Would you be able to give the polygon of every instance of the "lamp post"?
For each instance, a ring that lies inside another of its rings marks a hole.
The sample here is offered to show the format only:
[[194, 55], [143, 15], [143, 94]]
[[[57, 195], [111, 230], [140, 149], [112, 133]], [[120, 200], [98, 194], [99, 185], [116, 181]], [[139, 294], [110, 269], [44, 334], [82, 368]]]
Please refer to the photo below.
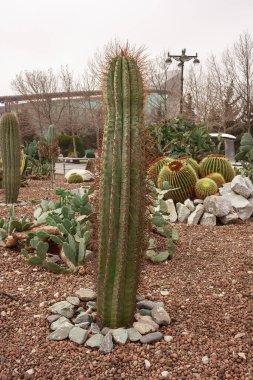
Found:
[[183, 112], [183, 92], [184, 72], [184, 63], [193, 59], [194, 59], [193, 62], [195, 65], [199, 64], [200, 62], [198, 58], [198, 54], [196, 52], [196, 55], [192, 56], [186, 55], [186, 49], [182, 49], [182, 54], [180, 55], [170, 55], [170, 53], [168, 53], [168, 57], [165, 62], [168, 64], [171, 64], [173, 59], [177, 61], [179, 61], [178, 67], [182, 68], [181, 69], [181, 79], [180, 98], [180, 114], [184, 113]]

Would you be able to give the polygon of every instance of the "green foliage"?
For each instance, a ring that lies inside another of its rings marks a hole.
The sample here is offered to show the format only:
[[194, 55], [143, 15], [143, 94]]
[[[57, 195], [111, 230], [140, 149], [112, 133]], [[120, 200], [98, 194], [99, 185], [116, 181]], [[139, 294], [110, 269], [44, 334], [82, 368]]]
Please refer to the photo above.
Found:
[[[73, 139], [72, 136], [65, 134], [60, 134], [59, 137], [59, 145], [61, 152], [64, 157], [70, 156], [68, 155], [74, 151], [73, 143]], [[82, 142], [79, 136], [74, 136], [77, 151], [78, 157], [84, 157], [85, 153], [84, 147]]]
[[235, 168], [236, 175], [242, 175], [244, 177], [248, 177], [252, 182], [253, 184], [253, 167], [252, 163], [248, 163], [243, 161], [241, 163], [242, 167], [240, 168]]
[[212, 173], [208, 175], [207, 174], [207, 178], [209, 178], [213, 180], [217, 185], [218, 189], [224, 185], [225, 184], [225, 180], [223, 176], [219, 173]]
[[190, 199], [194, 197], [194, 187], [198, 178], [196, 173], [192, 166], [186, 162], [178, 160], [174, 160], [167, 165], [162, 168], [159, 174], [158, 179], [158, 188], [163, 190], [163, 185], [166, 180], [172, 190], [168, 193], [167, 197], [173, 199], [175, 203], [179, 202], [183, 203], [186, 199], [190, 198]]
[[10, 208], [9, 212], [9, 216], [7, 220], [0, 218], [0, 240], [5, 240], [11, 233], [15, 231], [20, 232], [28, 230], [31, 228], [32, 224], [26, 215], [21, 217], [20, 219], [16, 219], [15, 214], [14, 206], [12, 205]]
[[182, 117], [178, 117], [170, 121], [164, 121], [157, 125], [149, 125], [151, 135], [156, 144], [156, 150], [162, 154], [165, 155], [176, 158], [187, 155], [199, 161], [208, 154], [217, 151], [217, 148], [215, 144], [211, 139], [209, 134], [205, 126], [201, 124], [202, 125], [189, 124]]
[[15, 203], [18, 197], [21, 179], [20, 170], [21, 157], [20, 154], [20, 134], [18, 122], [16, 116], [12, 113], [7, 113], [2, 116], [0, 126], [0, 142], [1, 152], [3, 167], [3, 184], [5, 192], [5, 203]]
[[195, 193], [197, 198], [200, 199], [204, 199], [208, 196], [213, 195], [216, 193], [217, 193], [218, 189], [216, 182], [210, 178], [202, 178], [197, 181], [195, 187]]
[[70, 184], [75, 183], [82, 183], [83, 181], [83, 177], [79, 174], [74, 173], [70, 175], [68, 179], [68, 183]]
[[138, 59], [128, 53], [127, 49], [123, 49], [108, 62], [108, 69], [104, 79], [104, 99], [107, 121], [105, 127], [103, 145], [101, 183], [99, 250], [98, 299], [98, 314], [104, 324], [109, 327], [126, 326], [132, 321], [135, 308], [135, 302], [141, 258], [145, 250], [145, 176], [143, 107], [144, 95], [142, 75], [138, 66]]
[[38, 142], [38, 141], [33, 140], [35, 141], [30, 142], [32, 143], [25, 143], [24, 150], [25, 155], [30, 157], [36, 160], [39, 160]]
[[249, 133], [245, 133], [242, 137], [241, 142], [240, 140], [240, 145], [238, 154], [236, 156], [236, 160], [245, 162], [246, 163], [253, 163], [253, 138], [251, 134]]
[[223, 177], [226, 182], [231, 182], [235, 175], [235, 172], [233, 167], [230, 161], [222, 155], [209, 155], [203, 159], [200, 164], [200, 170], [202, 177], [204, 177], [212, 173], [220, 173]]
[[89, 149], [88, 148], [85, 152], [85, 157], [88, 158], [95, 158], [95, 154], [93, 150]]

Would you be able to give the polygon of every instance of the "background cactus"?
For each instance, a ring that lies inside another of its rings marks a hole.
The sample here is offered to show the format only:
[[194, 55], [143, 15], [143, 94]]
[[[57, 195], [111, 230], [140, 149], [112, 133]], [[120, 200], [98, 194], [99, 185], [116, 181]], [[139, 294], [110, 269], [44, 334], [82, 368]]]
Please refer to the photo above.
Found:
[[217, 193], [218, 189], [216, 182], [210, 178], [206, 178], [208, 177], [200, 179], [196, 182], [195, 189], [195, 193], [197, 198], [200, 199], [204, 199], [208, 196], [213, 195], [216, 193]]
[[185, 161], [190, 164], [195, 171], [198, 176], [200, 176], [200, 167], [197, 161], [191, 157], [181, 157], [177, 159]]
[[111, 327], [124, 326], [128, 325], [133, 319], [136, 303], [136, 293], [139, 275], [140, 261], [146, 249], [145, 242], [145, 172], [143, 126], [143, 104], [144, 96], [142, 75], [139, 68], [139, 55], [130, 54], [127, 48], [119, 51], [113, 56], [109, 58], [103, 93], [106, 111], [106, 122], [104, 134], [101, 164], [102, 168], [100, 187], [100, 215], [99, 250], [98, 299], [98, 316], [104, 325]]
[[74, 173], [70, 175], [68, 179], [68, 183], [70, 184], [75, 183], [82, 183], [83, 181], [83, 177], [79, 174]]
[[202, 177], [204, 177], [212, 173], [220, 173], [224, 178], [226, 182], [231, 182], [235, 175], [235, 171], [232, 165], [229, 160], [222, 155], [209, 155], [203, 159], [200, 163], [200, 170]]
[[5, 190], [5, 199], [6, 203], [15, 203], [18, 197], [21, 179], [20, 170], [21, 163], [20, 152], [20, 133], [17, 119], [13, 113], [7, 113], [2, 116], [0, 127], [0, 135], [1, 153], [3, 165], [3, 186]]
[[172, 161], [174, 160], [171, 158], [162, 156], [162, 157], [157, 158], [156, 160], [151, 163], [147, 171], [147, 174], [148, 178], [152, 180], [155, 184], [157, 187], [157, 182], [159, 173], [163, 166]]
[[162, 168], [159, 174], [158, 179], [158, 187], [163, 190], [163, 184], [166, 180], [169, 184], [170, 188], [176, 190], [171, 190], [168, 194], [169, 198], [173, 199], [176, 202], [184, 202], [186, 199], [194, 197], [194, 187], [196, 183], [198, 178], [196, 173], [192, 166], [186, 162], [178, 160], [174, 160], [167, 165]]
[[211, 179], [216, 183], [218, 188], [222, 187], [225, 183], [225, 180], [223, 176], [219, 173], [212, 173], [206, 176], [206, 177]]

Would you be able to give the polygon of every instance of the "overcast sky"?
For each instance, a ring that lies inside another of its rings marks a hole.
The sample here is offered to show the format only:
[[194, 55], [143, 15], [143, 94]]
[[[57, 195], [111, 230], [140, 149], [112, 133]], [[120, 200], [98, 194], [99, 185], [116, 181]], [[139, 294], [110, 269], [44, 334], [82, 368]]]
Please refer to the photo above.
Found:
[[109, 41], [115, 38], [135, 44], [136, 46], [145, 45], [151, 58], [168, 49], [173, 54], [179, 54], [182, 48], [186, 48], [189, 55], [198, 53], [202, 63], [212, 53], [220, 55], [223, 49], [230, 45], [238, 38], [239, 34], [247, 31], [253, 35], [253, 0], [70, 0], [2, 0], [0, 10], [1, 14], [0, 29], [0, 95], [13, 93], [10, 84], [18, 73], [25, 70], [44, 69], [51, 67], [57, 71], [61, 65], [68, 65], [77, 75], [84, 71], [88, 60], [98, 48], [102, 48]]

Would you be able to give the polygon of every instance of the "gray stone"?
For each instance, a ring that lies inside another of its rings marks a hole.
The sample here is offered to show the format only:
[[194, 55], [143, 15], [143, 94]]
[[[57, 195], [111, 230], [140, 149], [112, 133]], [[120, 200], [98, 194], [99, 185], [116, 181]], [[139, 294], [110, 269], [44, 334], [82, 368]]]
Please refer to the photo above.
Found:
[[[244, 220], [249, 219], [253, 212], [253, 207], [248, 200], [241, 196], [234, 193], [227, 193], [226, 195], [226, 199], [228, 199], [232, 205], [235, 211], [238, 215], [240, 219]], [[225, 197], [220, 197], [223, 198]]]
[[177, 214], [174, 202], [172, 199], [169, 199], [165, 201], [165, 202], [167, 206], [167, 213], [169, 214], [168, 219], [171, 223], [173, 223], [177, 221]]
[[135, 314], [135, 319], [139, 322], [148, 323], [152, 325], [156, 330], [159, 328], [159, 325], [153, 320], [151, 316], [142, 316], [138, 313]]
[[81, 300], [86, 301], [90, 301], [96, 299], [96, 294], [93, 290], [84, 288], [82, 288], [77, 291], [76, 290], [76, 294], [80, 299]]
[[176, 208], [178, 217], [178, 221], [182, 223], [186, 222], [191, 212], [185, 205], [179, 202], [176, 204]]
[[96, 334], [100, 333], [100, 329], [98, 325], [95, 323], [91, 323], [90, 332], [91, 330], [92, 334]]
[[145, 299], [142, 295], [138, 294], [136, 294], [136, 301], [138, 302], [146, 300]]
[[156, 306], [152, 309], [151, 314], [151, 315], [154, 321], [159, 325], [168, 325], [171, 323], [171, 319], [169, 315], [164, 308], [159, 306]]
[[147, 309], [140, 309], [139, 312], [140, 315], [145, 316], [151, 316], [151, 310]]
[[226, 193], [226, 197], [224, 196], [212, 195], [207, 197], [204, 201], [204, 205], [205, 211], [214, 215], [218, 217], [222, 217], [228, 215], [232, 210], [232, 206], [231, 202], [227, 198], [227, 194], [229, 193]]
[[163, 336], [164, 335], [160, 332], [153, 332], [155, 333], [150, 333], [143, 336], [141, 336], [140, 341], [143, 344], [150, 344], [155, 343], [161, 340]]
[[83, 312], [81, 313], [76, 317], [74, 321], [76, 323], [74, 324], [79, 324], [85, 322], [93, 323], [93, 319], [91, 315], [86, 313], [87, 312]]
[[89, 322], [81, 322], [83, 323], [75, 324], [76, 327], [84, 328], [82, 329], [88, 329], [88, 328], [90, 324]]
[[150, 238], [149, 241], [148, 250], [151, 250], [156, 249], [157, 244], [156, 243], [155, 239]]
[[69, 339], [74, 342], [80, 345], [84, 343], [86, 340], [88, 336], [88, 331], [83, 329], [79, 327], [73, 327], [70, 332], [69, 335]]
[[135, 322], [134, 321], [133, 326], [140, 334], [145, 334], [156, 331], [157, 329], [151, 325], [152, 324], [145, 322], [147, 323], [143, 322]]
[[86, 304], [87, 307], [93, 309], [95, 312], [97, 310], [97, 306], [95, 301], [88, 301]]
[[79, 306], [80, 302], [79, 298], [78, 297], [70, 296], [66, 298], [66, 301], [75, 306]]
[[61, 317], [52, 323], [50, 327], [51, 330], [56, 330], [62, 327], [71, 327], [69, 326], [73, 327], [73, 326], [67, 318], [63, 316], [61, 316]]
[[125, 344], [128, 338], [128, 333], [126, 329], [122, 328], [117, 328], [119, 329], [113, 329], [112, 332], [113, 338], [116, 343], [123, 345]]
[[238, 175], [232, 180], [231, 184], [231, 188], [236, 194], [240, 195], [245, 198], [250, 198], [248, 197], [252, 196], [252, 192], [247, 185], [245, 178], [240, 175]]
[[162, 307], [164, 308], [165, 305], [163, 301], [159, 301], [155, 302], [154, 308], [155, 307], [159, 307], [157, 306]]
[[108, 332], [113, 332], [111, 331], [113, 330], [108, 327], [104, 327], [101, 331], [101, 332], [103, 335], [107, 335]]
[[204, 213], [200, 221], [200, 225], [207, 226], [215, 226], [216, 224], [216, 216], [210, 213], [204, 212]]
[[66, 301], [61, 301], [54, 304], [49, 307], [49, 311], [56, 314], [59, 314], [66, 317], [67, 318], [72, 318], [74, 314], [74, 305], [73, 305]]
[[99, 351], [103, 353], [110, 353], [113, 349], [113, 345], [112, 334], [113, 333], [109, 332], [103, 337], [101, 344], [100, 345]]
[[226, 225], [229, 224], [233, 224], [237, 222], [239, 218], [239, 217], [236, 212], [233, 212], [223, 217], [219, 218], [222, 224]]
[[189, 215], [187, 222], [190, 225], [197, 225], [204, 212], [204, 206], [202, 204], [198, 204], [200, 205], [197, 205], [195, 210]]
[[96, 334], [92, 336], [86, 341], [85, 345], [92, 348], [99, 347], [100, 347], [101, 344], [104, 337], [102, 334], [98, 333], [99, 334]]
[[67, 339], [69, 335], [69, 333], [73, 327], [74, 326], [70, 326], [66, 327], [62, 327], [54, 331], [49, 335], [48, 335], [46, 339], [49, 340], [51, 340], [58, 341]]
[[148, 300], [144, 300], [137, 302], [137, 308], [140, 309], [147, 309], [151, 310], [154, 306], [156, 304], [152, 301]]
[[48, 322], [51, 323], [59, 319], [61, 316], [60, 314], [51, 314], [53, 315], [49, 315], [47, 318]]
[[252, 195], [250, 196], [253, 196], [253, 184], [249, 177], [244, 177], [244, 180], [247, 186], [250, 190]]
[[78, 307], [78, 309], [76, 311], [77, 314], [79, 314], [86, 311], [85, 310], [83, 307]]
[[224, 187], [219, 188], [219, 191], [220, 195], [226, 195], [227, 193], [231, 193], [232, 189], [231, 191], [231, 181], [230, 183], [226, 183], [222, 186]]
[[193, 202], [189, 199], [188, 199], [184, 201], [184, 205], [192, 212], [194, 211], [195, 207]]
[[141, 337], [141, 336], [140, 332], [133, 327], [132, 327], [128, 329], [127, 328], [128, 336], [129, 340], [133, 342], [139, 341]]
[[201, 199], [194, 199], [194, 202], [193, 200], [194, 205], [203, 204], [204, 201]]

